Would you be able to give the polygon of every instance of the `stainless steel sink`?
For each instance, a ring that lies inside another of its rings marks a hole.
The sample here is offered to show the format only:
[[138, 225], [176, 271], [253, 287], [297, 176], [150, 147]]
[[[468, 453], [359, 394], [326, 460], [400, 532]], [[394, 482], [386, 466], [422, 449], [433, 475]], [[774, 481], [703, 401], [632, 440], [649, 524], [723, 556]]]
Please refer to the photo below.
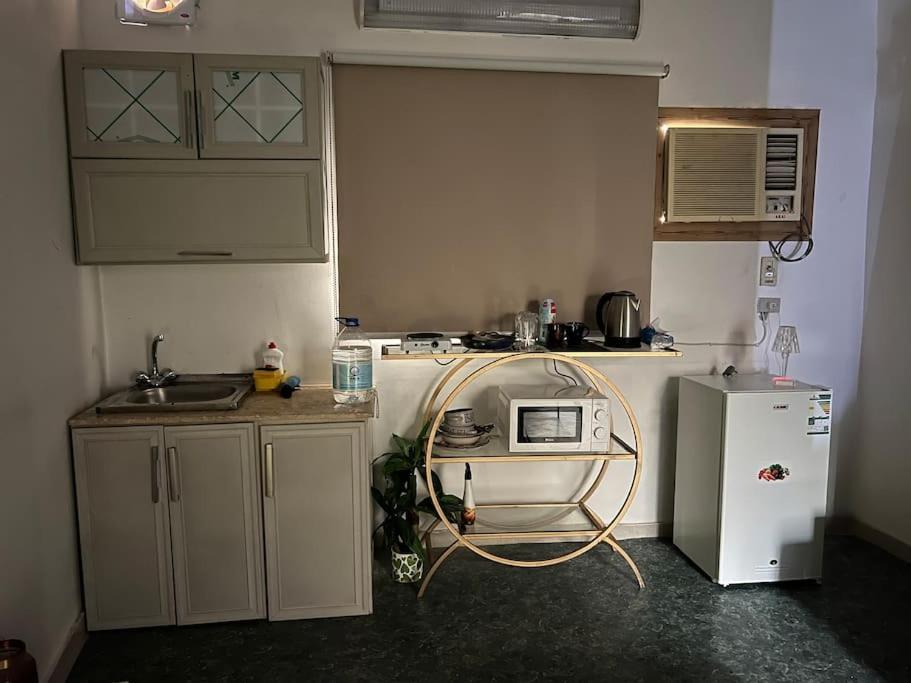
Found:
[[138, 389], [129, 391], [125, 399], [128, 404], [153, 405], [206, 402], [222, 400], [231, 396], [236, 392], [236, 386], [225, 384], [189, 384], [187, 385], [175, 385], [158, 388]]
[[96, 406], [96, 412], [106, 413], [211, 410], [233, 410], [238, 408], [241, 402], [252, 389], [250, 375], [180, 375], [174, 384], [156, 388], [145, 388], [133, 387], [105, 399]]

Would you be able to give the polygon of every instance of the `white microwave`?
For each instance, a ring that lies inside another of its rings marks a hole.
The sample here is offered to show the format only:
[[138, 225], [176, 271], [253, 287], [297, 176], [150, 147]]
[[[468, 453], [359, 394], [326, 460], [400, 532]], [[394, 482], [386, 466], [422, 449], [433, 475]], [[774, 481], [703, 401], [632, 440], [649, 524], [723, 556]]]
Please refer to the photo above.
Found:
[[584, 452], [607, 453], [610, 445], [611, 421], [609, 399], [593, 388], [561, 385], [504, 385], [499, 387], [497, 415], [499, 429], [504, 440], [508, 437], [509, 452]]

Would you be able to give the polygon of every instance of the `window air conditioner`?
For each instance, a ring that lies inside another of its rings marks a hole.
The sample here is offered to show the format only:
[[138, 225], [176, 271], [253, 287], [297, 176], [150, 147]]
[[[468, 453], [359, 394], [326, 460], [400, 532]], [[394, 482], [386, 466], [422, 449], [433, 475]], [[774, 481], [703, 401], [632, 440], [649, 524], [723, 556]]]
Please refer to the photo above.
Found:
[[666, 220], [671, 223], [696, 222], [800, 221], [801, 201], [803, 150], [803, 130], [753, 127], [735, 128], [672, 127], [667, 130], [667, 173]]

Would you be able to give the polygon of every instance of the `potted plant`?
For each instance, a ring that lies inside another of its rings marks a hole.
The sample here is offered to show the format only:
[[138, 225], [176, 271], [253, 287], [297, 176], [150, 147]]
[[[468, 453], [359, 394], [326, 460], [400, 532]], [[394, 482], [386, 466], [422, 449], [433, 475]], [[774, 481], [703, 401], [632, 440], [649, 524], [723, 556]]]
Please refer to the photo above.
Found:
[[424, 567], [429, 559], [418, 532], [420, 512], [439, 517], [429, 495], [418, 502], [418, 472], [426, 487], [433, 486], [434, 492], [448, 520], [457, 524], [462, 508], [462, 500], [457, 496], [445, 494], [438, 476], [433, 472], [430, 484], [426, 480], [425, 464], [426, 436], [430, 422], [424, 424], [417, 439], [410, 439], [393, 434], [393, 438], [398, 450], [380, 455], [377, 460], [386, 458], [383, 467], [385, 490], [381, 491], [376, 487], [371, 487], [372, 496], [384, 513], [384, 519], [374, 531], [375, 535], [382, 530], [382, 539], [392, 554], [393, 579], [398, 582], [407, 583], [419, 581], [422, 577]]

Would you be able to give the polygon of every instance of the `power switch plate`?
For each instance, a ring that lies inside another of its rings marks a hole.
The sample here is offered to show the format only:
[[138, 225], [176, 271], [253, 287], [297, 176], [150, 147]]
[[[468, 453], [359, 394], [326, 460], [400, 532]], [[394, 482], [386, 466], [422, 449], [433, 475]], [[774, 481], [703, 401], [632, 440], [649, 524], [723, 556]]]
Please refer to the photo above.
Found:
[[778, 276], [778, 261], [773, 256], [761, 257], [760, 266], [760, 275], [759, 282], [760, 286], [777, 286]]
[[757, 303], [757, 313], [780, 313], [780, 305], [781, 301], [780, 298], [774, 297], [759, 297]]

